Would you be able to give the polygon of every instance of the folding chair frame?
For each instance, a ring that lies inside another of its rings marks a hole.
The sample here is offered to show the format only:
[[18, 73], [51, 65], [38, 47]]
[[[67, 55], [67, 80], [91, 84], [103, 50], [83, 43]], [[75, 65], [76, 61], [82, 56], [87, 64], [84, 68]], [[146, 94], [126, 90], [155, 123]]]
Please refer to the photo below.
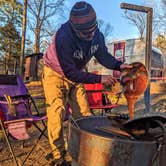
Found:
[[[42, 136], [45, 136], [48, 140], [47, 134], [46, 136], [45, 132], [47, 129], [47, 127], [44, 121], [42, 121], [46, 119], [43, 116], [43, 120], [41, 120], [42, 123], [44, 127], [44, 128], [42, 131], [41, 128], [35, 123], [37, 122], [33, 122], [31, 118], [20, 119], [18, 120], [13, 120], [6, 122], [2, 122], [2, 120], [0, 120], [0, 125], [3, 133], [5, 137], [5, 139], [8, 145], [10, 151], [12, 155], [13, 160], [16, 166], [22, 165], [23, 166], [29, 157], [30, 155], [38, 144]], [[32, 148], [26, 156], [22, 163], [21, 165], [18, 161], [17, 162], [16, 155], [14, 153], [13, 147], [12, 146], [9, 140], [7, 130], [6, 132], [5, 126], [6, 126], [11, 123], [18, 122], [23, 122], [21, 121], [28, 122], [33, 123], [33, 124], [37, 130], [38, 129], [40, 132], [40, 134], [37, 140], [36, 139], [36, 144], [34, 144]], [[34, 101], [33, 100], [33, 99], [29, 94], [29, 96], [32, 100], [31, 100], [33, 103], [34, 107], [35, 107], [38, 114], [39, 116], [39, 112], [36, 106]]]
[[[36, 105], [34, 100], [28, 92], [26, 93], [28, 94], [21, 95], [11, 96], [11, 99], [16, 99], [14, 100], [21, 99], [25, 99], [27, 100], [25, 104], [24, 102], [25, 109], [27, 110], [27, 107], [31, 107], [33, 105], [34, 108], [37, 113], [37, 115], [32, 115], [28, 117], [22, 117], [18, 119], [4, 120], [2, 116], [0, 119], [0, 129], [1, 129], [3, 133], [8, 146], [13, 159], [15, 165], [17, 166], [21, 165], [23, 166], [31, 154], [32, 153], [42, 137], [43, 136], [45, 136], [48, 140], [47, 134], [46, 136], [45, 132], [47, 128], [45, 123], [44, 121], [48, 118], [45, 116], [39, 116], [40, 114], [38, 109]], [[14, 152], [14, 150], [10, 141], [8, 137], [8, 132], [10, 131], [7, 131], [9, 125], [13, 123], [19, 123], [17, 122], [22, 122], [29, 123], [33, 124], [35, 128], [39, 131], [40, 131], [40, 135], [38, 137], [36, 141], [36, 145], [35, 143], [32, 148], [26, 156], [22, 163], [18, 162], [16, 156]], [[41, 122], [42, 123], [44, 128], [42, 130], [37, 124], [37, 122]], [[5, 97], [0, 97], [1, 101], [2, 99], [4, 100], [5, 98]], [[6, 101], [6, 105], [7, 104], [9, 104], [8, 101]], [[28, 101], [28, 103], [30, 104], [26, 105]]]
[[85, 89], [87, 94], [87, 98], [89, 103], [91, 113], [94, 115], [96, 115], [94, 110], [101, 110], [101, 114], [104, 115], [111, 111], [112, 109], [117, 107], [118, 105], [119, 99], [121, 95], [121, 93], [116, 94], [116, 96], [117, 94], [117, 99], [115, 103], [110, 103], [112, 102], [108, 99], [107, 95], [115, 94], [116, 93], [112, 93], [111, 91], [104, 90], [103, 85], [99, 83], [95, 83], [97, 84], [84, 84]]

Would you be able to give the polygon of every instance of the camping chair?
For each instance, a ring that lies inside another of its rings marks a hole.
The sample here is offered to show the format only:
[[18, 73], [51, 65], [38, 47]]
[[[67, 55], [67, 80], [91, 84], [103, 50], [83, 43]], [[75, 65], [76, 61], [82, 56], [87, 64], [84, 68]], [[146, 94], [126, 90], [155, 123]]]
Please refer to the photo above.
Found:
[[87, 98], [89, 103], [90, 109], [92, 114], [95, 115], [95, 110], [101, 110], [102, 115], [105, 115], [107, 113], [111, 113], [111, 110], [116, 107], [119, 106], [118, 103], [120, 96], [120, 94], [117, 94], [117, 99], [115, 103], [112, 103], [110, 99], [109, 100], [108, 95], [112, 95], [114, 94], [110, 91], [104, 90], [104, 88], [102, 84], [98, 83], [94, 84], [84, 84], [85, 90], [86, 90]]
[[[40, 115], [38, 110], [33, 99], [30, 94], [29, 94], [23, 81], [18, 75], [0, 75], [0, 128], [2, 131], [5, 137], [5, 139], [12, 155], [13, 160], [15, 165], [20, 165], [20, 162], [18, 162], [12, 146], [10, 137], [14, 138], [15, 140], [19, 140], [23, 141], [29, 139], [30, 135], [28, 134], [27, 129], [33, 126], [40, 132], [40, 134], [37, 139], [35, 144], [25, 158], [21, 165], [25, 165], [24, 164], [32, 152], [35, 148], [42, 136], [45, 136], [47, 139], [47, 135], [45, 135], [46, 127], [44, 120], [46, 120], [47, 117], [44, 115]], [[32, 110], [34, 113], [36, 110], [36, 115], [32, 114]], [[43, 124], [39, 126], [40, 125], [36, 122], [40, 122]]]

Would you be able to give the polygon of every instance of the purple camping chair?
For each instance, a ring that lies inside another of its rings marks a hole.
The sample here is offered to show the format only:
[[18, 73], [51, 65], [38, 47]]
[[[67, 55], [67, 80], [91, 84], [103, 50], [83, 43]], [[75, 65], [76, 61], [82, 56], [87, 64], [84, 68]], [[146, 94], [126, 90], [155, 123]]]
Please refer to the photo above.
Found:
[[[15, 165], [20, 165], [16, 158], [9, 136], [17, 140], [23, 140], [23, 141], [29, 138], [30, 138], [30, 136], [27, 131], [27, 128], [30, 127], [35, 126], [36, 128], [40, 133], [40, 134], [37, 139], [35, 144], [25, 158], [21, 165], [25, 165], [24, 164], [28, 158], [35, 148], [42, 136], [45, 136], [47, 139], [47, 135], [45, 135], [46, 128], [45, 121], [47, 119], [46, 115], [40, 115], [40, 114], [31, 95], [29, 94], [25, 85], [23, 81], [20, 76], [16, 75], [0, 75], [0, 128], [2, 131], [5, 137], [5, 139], [8, 145], [14, 161]], [[36, 122], [40, 122], [43, 124], [41, 125], [40, 125]]]

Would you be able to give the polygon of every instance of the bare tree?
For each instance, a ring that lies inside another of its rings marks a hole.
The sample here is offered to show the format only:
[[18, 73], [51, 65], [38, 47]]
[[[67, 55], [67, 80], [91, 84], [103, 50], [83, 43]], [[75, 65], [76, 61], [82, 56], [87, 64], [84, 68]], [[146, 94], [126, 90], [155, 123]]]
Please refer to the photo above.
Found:
[[113, 30], [113, 28], [109, 23], [105, 23], [104, 20], [100, 19], [98, 19], [98, 24], [99, 28], [102, 32], [105, 38], [106, 42], [109, 41], [109, 37], [110, 37]]
[[134, 12], [129, 12], [123, 16], [125, 17], [125, 18], [129, 20], [129, 21], [132, 25], [136, 26], [136, 27], [138, 30], [140, 35], [139, 35], [141, 40], [142, 39], [143, 39], [146, 26], [146, 17], [144, 13], [136, 12], [132, 13]]
[[[165, 8], [166, 8], [166, 1], [164, 0], [162, 0], [162, 2]], [[166, 13], [166, 12], [165, 11], [165, 13]]]
[[27, 0], [24, 0], [24, 8], [23, 12], [22, 25], [22, 35], [21, 48], [20, 63], [20, 67], [19, 72], [22, 77], [23, 75], [23, 73], [24, 69], [23, 71], [24, 67], [23, 65], [24, 63], [24, 56], [25, 42], [26, 28], [27, 13]]
[[28, 3], [28, 11], [30, 12], [31, 16], [30, 20], [29, 21], [29, 25], [32, 32], [34, 32], [35, 38], [34, 49], [34, 53], [39, 53], [40, 51], [40, 44], [42, 35], [45, 36], [47, 32], [51, 32], [47, 30], [52, 28], [49, 28], [54, 25], [52, 24], [51, 24], [58, 15], [62, 12], [63, 12], [64, 0], [29, 0]]
[[163, 27], [163, 30], [166, 31], [166, 0], [162, 0], [162, 4], [163, 14], [160, 15], [160, 20]]
[[[127, 11], [124, 15], [123, 13], [123, 17], [126, 18], [129, 22], [130, 23], [135, 26], [138, 30], [140, 39], [143, 39], [145, 35], [146, 25], [146, 14], [141, 12], [131, 11]], [[153, 8], [153, 20], [152, 31], [154, 36], [158, 31], [160, 26], [161, 25], [159, 12], [162, 10], [158, 8], [158, 5], [152, 3], [152, 2], [148, 4], [148, 1], [146, 5], [145, 3], [144, 6], [149, 6]]]

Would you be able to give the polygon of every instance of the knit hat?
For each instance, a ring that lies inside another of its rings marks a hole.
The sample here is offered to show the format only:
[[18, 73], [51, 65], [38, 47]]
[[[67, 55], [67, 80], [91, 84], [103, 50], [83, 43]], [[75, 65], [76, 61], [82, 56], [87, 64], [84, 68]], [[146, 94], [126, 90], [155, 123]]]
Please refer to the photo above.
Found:
[[70, 19], [69, 19], [71, 24], [73, 27], [75, 29], [79, 31], [84, 30], [88, 30], [96, 26], [97, 24], [96, 18], [96, 14], [95, 11], [91, 5], [86, 2], [82, 1], [76, 3], [75, 4], [72, 8], [70, 14]]

